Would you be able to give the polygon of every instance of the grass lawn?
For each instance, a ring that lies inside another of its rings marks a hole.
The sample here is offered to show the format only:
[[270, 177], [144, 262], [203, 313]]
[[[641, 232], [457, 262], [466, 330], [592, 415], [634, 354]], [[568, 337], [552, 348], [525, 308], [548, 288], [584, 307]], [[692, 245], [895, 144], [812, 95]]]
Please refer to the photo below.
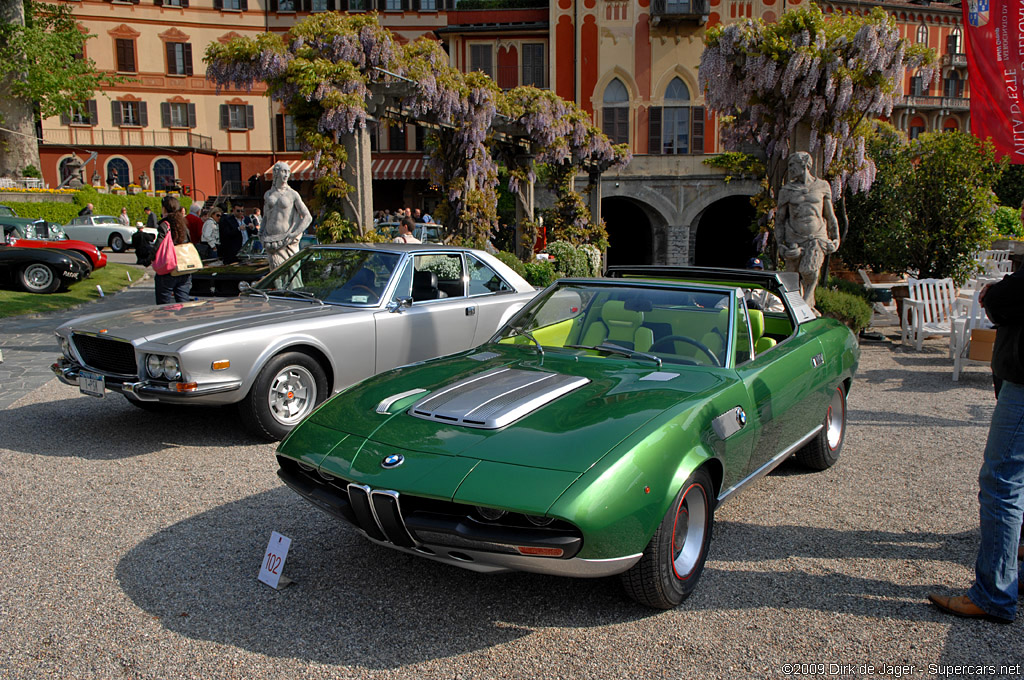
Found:
[[145, 274], [145, 268], [114, 263], [108, 263], [105, 267], [95, 270], [89, 278], [71, 285], [67, 290], [49, 294], [34, 294], [11, 288], [0, 289], [0, 317], [6, 317], [64, 309], [98, 298], [97, 284], [102, 287], [104, 294], [109, 295], [129, 285], [128, 272], [133, 280], [137, 280]]

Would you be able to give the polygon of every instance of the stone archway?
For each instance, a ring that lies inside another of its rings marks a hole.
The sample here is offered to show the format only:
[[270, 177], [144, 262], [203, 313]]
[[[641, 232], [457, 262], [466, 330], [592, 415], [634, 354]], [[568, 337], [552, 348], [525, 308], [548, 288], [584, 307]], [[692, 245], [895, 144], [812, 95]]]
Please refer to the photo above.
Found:
[[703, 212], [699, 218], [693, 244], [693, 265], [698, 266], [744, 268], [748, 260], [755, 255], [753, 243], [754, 234], [750, 227], [755, 217], [755, 211], [748, 196], [738, 195], [723, 198], [709, 205]]
[[622, 197], [607, 197], [602, 200], [601, 210], [608, 234], [609, 246], [607, 253], [607, 265], [629, 265], [653, 264], [655, 255], [652, 221], [641, 204], [631, 199]]

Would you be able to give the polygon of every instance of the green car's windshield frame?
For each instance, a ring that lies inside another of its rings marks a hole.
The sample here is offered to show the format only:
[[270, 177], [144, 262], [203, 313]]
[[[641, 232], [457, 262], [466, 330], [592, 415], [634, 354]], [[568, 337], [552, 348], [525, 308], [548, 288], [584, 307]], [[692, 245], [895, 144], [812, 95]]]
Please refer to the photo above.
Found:
[[636, 358], [655, 356], [667, 364], [689, 364], [728, 367], [747, 361], [752, 355], [752, 344], [744, 296], [737, 287], [726, 285], [676, 284], [611, 280], [607, 282], [562, 280], [545, 290], [518, 313], [491, 338], [491, 342], [541, 347], [545, 350], [582, 351], [598, 355], [623, 354], [614, 349], [625, 349]]

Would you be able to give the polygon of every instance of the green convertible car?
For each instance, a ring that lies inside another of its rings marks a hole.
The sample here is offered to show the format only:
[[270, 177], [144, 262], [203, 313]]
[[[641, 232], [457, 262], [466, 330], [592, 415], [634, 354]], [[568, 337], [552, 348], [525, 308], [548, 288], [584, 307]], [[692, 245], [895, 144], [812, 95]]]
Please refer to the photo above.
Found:
[[479, 572], [517, 570], [578, 577], [621, 575], [626, 591], [639, 602], [658, 608], [674, 608], [694, 589], [707, 559], [715, 507], [792, 455], [808, 468], [826, 469], [837, 461], [844, 440], [847, 397], [860, 355], [851, 330], [834, 320], [820, 317], [800, 298], [796, 274], [699, 268], [614, 267], [605, 279], [561, 279], [538, 295], [481, 347], [392, 370], [356, 384], [329, 400], [291, 432], [278, 449], [280, 479], [314, 505], [350, 523], [373, 542]]

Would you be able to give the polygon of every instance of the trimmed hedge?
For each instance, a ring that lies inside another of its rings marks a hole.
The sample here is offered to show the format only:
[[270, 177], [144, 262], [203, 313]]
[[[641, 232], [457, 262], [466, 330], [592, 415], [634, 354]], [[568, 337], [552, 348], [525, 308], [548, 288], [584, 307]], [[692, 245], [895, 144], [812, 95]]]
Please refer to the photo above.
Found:
[[550, 261], [544, 260], [535, 260], [524, 264], [525, 273], [524, 278], [532, 285], [538, 288], [545, 288], [556, 280], [557, 276], [554, 266]]
[[855, 334], [869, 326], [873, 315], [872, 307], [862, 296], [840, 291], [838, 288], [818, 287], [815, 291], [815, 300], [818, 311], [824, 316], [836, 319], [849, 327]]
[[[94, 214], [118, 216], [122, 207], [127, 206], [128, 214], [132, 224], [138, 221], [145, 222], [146, 218], [143, 209], [148, 205], [159, 217], [161, 213], [161, 199], [140, 194], [132, 196], [99, 193], [92, 186], [76, 192], [73, 203], [53, 202], [23, 202], [7, 201], [20, 217], [46, 220], [66, 224], [78, 215], [79, 211], [89, 203], [94, 205]], [[192, 202], [189, 197], [182, 196], [178, 198], [187, 211]]]
[[512, 253], [505, 251], [500, 251], [494, 256], [515, 271], [519, 275], [526, 279], [526, 269], [524, 263]]

